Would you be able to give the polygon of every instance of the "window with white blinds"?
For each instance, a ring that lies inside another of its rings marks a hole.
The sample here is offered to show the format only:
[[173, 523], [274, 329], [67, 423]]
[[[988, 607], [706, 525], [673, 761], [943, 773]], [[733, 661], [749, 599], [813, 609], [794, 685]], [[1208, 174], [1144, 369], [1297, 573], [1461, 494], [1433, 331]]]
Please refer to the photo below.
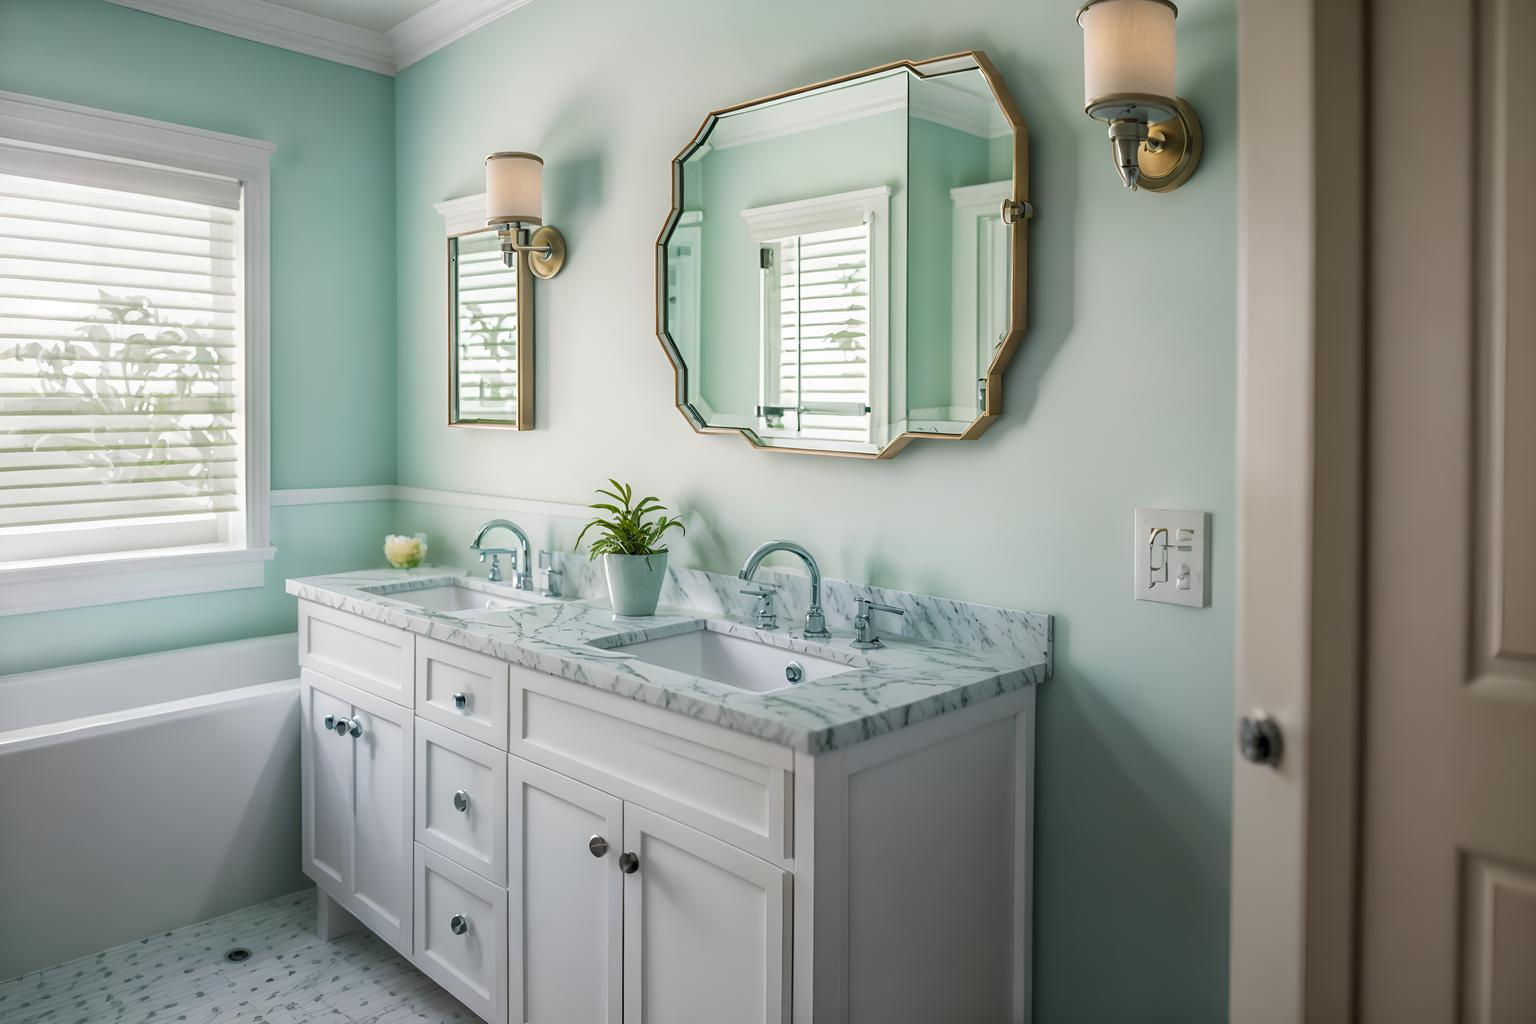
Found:
[[870, 442], [871, 352], [870, 225], [864, 223], [769, 240], [761, 249], [765, 281], [764, 388], [763, 416], [768, 427], [778, 426], [808, 438], [866, 443]]
[[0, 140], [0, 564], [88, 555], [245, 543], [246, 482], [246, 346], [243, 294], [241, 183], [217, 176], [54, 152]]
[[878, 188], [744, 211], [758, 249], [761, 272], [761, 402], [758, 412], [758, 430], [766, 435], [857, 445], [874, 445], [876, 424], [883, 422], [884, 384], [887, 364], [884, 267], [885, 225], [890, 190]]

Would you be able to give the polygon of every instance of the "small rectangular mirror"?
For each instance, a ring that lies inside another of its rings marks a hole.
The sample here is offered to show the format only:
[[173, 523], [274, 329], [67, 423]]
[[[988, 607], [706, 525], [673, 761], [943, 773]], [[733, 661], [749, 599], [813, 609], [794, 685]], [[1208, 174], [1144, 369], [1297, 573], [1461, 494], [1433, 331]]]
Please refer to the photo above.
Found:
[[449, 425], [498, 427], [533, 430], [533, 338], [522, 328], [532, 322], [532, 286], [526, 258], [518, 257], [515, 268], [504, 265], [496, 228], [483, 228], [450, 236], [447, 241], [449, 332]]

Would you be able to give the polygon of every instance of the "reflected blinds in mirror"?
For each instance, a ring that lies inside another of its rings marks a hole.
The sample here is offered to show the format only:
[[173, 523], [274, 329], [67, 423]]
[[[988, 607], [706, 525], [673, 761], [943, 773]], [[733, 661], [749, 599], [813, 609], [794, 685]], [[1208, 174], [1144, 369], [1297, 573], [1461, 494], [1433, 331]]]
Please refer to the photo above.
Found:
[[761, 247], [764, 296], [764, 399], [760, 414], [764, 432], [788, 432], [800, 437], [868, 444], [871, 439], [871, 233], [869, 223], [861, 223], [767, 240]]
[[455, 349], [457, 372], [457, 414], [459, 421], [517, 422], [518, 371], [517, 271], [504, 265], [495, 232], [464, 235], [457, 240], [457, 287]]
[[[240, 187], [236, 182], [67, 157], [59, 161], [57, 178], [0, 172], [0, 561], [228, 541], [240, 526], [243, 436]], [[105, 188], [83, 183], [88, 176], [113, 185]], [[24, 153], [35, 164], [41, 154]]]

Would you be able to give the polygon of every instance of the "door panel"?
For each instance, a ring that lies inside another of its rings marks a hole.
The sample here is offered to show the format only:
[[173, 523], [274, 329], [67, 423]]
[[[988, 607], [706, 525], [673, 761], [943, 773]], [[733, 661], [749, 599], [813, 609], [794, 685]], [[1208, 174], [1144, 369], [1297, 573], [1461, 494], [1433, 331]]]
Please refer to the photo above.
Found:
[[331, 691], [343, 688], [305, 669], [303, 697], [303, 847], [306, 872], [318, 882], [329, 883], [335, 895], [348, 893], [352, 852], [352, 785], [353, 758], [350, 742], [324, 726], [324, 717], [343, 718], [350, 716], [351, 704]]
[[[510, 957], [510, 1018], [521, 1024], [619, 1024], [621, 1020], [623, 877], [617, 866], [623, 840], [621, 800], [512, 755], [509, 774]], [[589, 846], [594, 835], [605, 840], [608, 848], [598, 857]]]
[[352, 692], [352, 717], [360, 723], [360, 734], [349, 739], [354, 758], [354, 846], [352, 894], [358, 906], [348, 908], [381, 937], [408, 955], [411, 947], [412, 874], [413, 718], [410, 711], [382, 698], [356, 691]]
[[790, 1012], [788, 958], [790, 879], [788, 873], [714, 838], [648, 810], [627, 803], [624, 809], [625, 850], [638, 856], [638, 870], [626, 876], [624, 900], [624, 1021], [628, 1024], [786, 1024]]
[[1371, 121], [1378, 153], [1412, 125], [1437, 124], [1436, 204], [1423, 205], [1423, 177], [1399, 161], [1373, 162], [1371, 264], [1366, 652], [1359, 993], [1363, 1021], [1536, 1021], [1536, 986], [1529, 981], [1536, 958], [1536, 799], [1536, 533], [1536, 203], [1524, 180], [1536, 154], [1525, 120], [1536, 97], [1536, 4], [1528, 0], [1444, 0], [1373, 5], [1372, 92], [1394, 98]]

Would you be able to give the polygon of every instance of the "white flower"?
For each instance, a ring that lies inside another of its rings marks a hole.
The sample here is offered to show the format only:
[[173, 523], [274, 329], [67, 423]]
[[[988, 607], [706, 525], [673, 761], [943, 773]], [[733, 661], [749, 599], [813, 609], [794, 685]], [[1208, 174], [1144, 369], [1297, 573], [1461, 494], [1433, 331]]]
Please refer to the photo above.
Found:
[[428, 549], [425, 534], [417, 534], [414, 536], [390, 535], [385, 538], [384, 552], [389, 563], [396, 568], [413, 568], [421, 564], [425, 558]]

